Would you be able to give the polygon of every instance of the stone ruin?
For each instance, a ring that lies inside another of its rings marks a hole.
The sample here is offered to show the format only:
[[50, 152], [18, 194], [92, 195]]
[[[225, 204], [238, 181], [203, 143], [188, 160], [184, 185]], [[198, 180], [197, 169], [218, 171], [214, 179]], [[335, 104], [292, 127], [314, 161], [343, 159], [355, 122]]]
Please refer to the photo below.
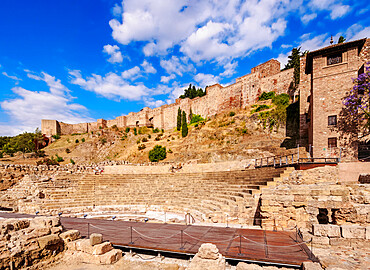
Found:
[[66, 231], [61, 224], [59, 217], [44, 217], [40, 216], [35, 218], [5, 219], [0, 219], [0, 269], [17, 269], [26, 268], [30, 266], [41, 269], [47, 265], [60, 259], [60, 254], [66, 250], [74, 255], [79, 257], [83, 261], [98, 264], [112, 264], [119, 260], [122, 256], [122, 251], [113, 248], [109, 242], [103, 242], [101, 234], [92, 234], [89, 239], [81, 239], [79, 231], [75, 230]]

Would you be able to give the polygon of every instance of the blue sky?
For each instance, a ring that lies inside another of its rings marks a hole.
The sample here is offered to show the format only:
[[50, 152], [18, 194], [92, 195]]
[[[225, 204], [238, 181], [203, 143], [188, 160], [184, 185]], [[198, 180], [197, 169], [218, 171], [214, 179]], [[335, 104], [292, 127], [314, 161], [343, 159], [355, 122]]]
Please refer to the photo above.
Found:
[[251, 68], [272, 58], [278, 59], [283, 67], [292, 48], [299, 46], [304, 50], [313, 50], [328, 45], [332, 34], [336, 43], [341, 34], [349, 41], [370, 36], [370, 8], [367, 0], [349, 1], [325, 0], [285, 0], [281, 1], [269, 0], [226, 1], [170, 0], [101, 0], [25, 1], [16, 0], [0, 2], [0, 135], [14, 135], [40, 127], [42, 119], [54, 119], [70, 123], [93, 121], [99, 118], [110, 119], [139, 110], [146, 106], [155, 107], [173, 102], [190, 83], [203, 88], [216, 82], [225, 85], [235, 82], [235, 78], [248, 74]]

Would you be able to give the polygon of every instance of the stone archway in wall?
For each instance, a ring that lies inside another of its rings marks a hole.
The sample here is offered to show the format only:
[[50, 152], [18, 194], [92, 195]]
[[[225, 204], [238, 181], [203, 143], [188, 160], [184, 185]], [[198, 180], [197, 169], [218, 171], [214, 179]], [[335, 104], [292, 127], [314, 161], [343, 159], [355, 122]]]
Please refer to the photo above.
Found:
[[136, 121], [136, 127], [139, 127], [139, 121]]
[[149, 118], [149, 127], [154, 127], [153, 121], [153, 117]]

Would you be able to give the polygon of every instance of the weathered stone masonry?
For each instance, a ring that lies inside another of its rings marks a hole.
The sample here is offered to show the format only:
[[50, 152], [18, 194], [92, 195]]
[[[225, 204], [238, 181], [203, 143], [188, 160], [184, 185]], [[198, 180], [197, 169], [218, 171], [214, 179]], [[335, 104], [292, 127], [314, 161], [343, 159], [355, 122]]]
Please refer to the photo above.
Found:
[[300, 102], [300, 145], [307, 147], [313, 157], [337, 157], [342, 156], [342, 159], [349, 160], [353, 160], [357, 159], [358, 136], [357, 131], [350, 135], [351, 126], [346, 125], [346, 134], [340, 132], [337, 123], [341, 121], [341, 112], [343, 108], [343, 99], [353, 86], [352, 78], [355, 78], [364, 71], [364, 66], [369, 61], [370, 39], [359, 40], [328, 46], [312, 52], [301, 58], [300, 65], [300, 82], [299, 86]]
[[276, 60], [272, 59], [253, 68], [250, 74], [237, 78], [235, 83], [225, 87], [216, 84], [207, 88], [207, 95], [191, 99], [177, 99], [175, 103], [152, 109], [147, 107], [136, 113], [131, 112], [126, 116], [120, 116], [115, 119], [111, 120], [98, 119], [97, 122], [88, 123], [70, 124], [65, 123], [54, 120], [47, 120], [43, 119], [41, 124], [42, 133], [48, 136], [60, 134], [84, 133], [100, 129], [98, 127], [111, 127], [115, 125], [118, 127], [141, 127], [143, 126], [170, 129], [176, 127], [177, 115], [178, 108], [182, 108], [188, 115], [191, 109], [194, 114], [198, 114], [204, 117], [209, 117], [226, 110], [244, 107], [249, 104], [254, 103], [258, 97], [263, 92], [275, 91], [277, 94], [284, 93], [288, 93], [289, 87], [293, 77], [293, 69], [280, 72], [280, 63]]

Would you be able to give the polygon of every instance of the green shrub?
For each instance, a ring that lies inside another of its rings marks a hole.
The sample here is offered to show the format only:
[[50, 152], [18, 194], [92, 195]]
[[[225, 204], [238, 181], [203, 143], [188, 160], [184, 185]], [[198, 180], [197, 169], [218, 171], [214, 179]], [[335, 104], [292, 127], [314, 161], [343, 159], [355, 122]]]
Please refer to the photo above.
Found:
[[153, 149], [149, 151], [149, 160], [152, 162], [157, 162], [166, 158], [166, 147], [163, 147], [159, 145], [156, 145]]
[[289, 95], [284, 93], [279, 95], [278, 95], [273, 98], [272, 100], [273, 104], [278, 105], [287, 105], [285, 106], [289, 105]]
[[68, 137], [67, 142], [70, 143], [70, 139]]
[[68, 155], [71, 151], [69, 148], [66, 148], [65, 151]]
[[117, 125], [113, 125], [112, 128], [113, 130], [118, 131], [118, 129]]
[[102, 129], [102, 126], [99, 126], [99, 129]]
[[128, 133], [129, 133], [130, 129], [129, 127], [126, 127], [125, 132]]
[[70, 162], [71, 164], [75, 165], [75, 162], [71, 157]]
[[59, 164], [59, 162], [63, 162], [65, 160], [61, 157], [59, 157], [56, 153], [56, 160]]
[[174, 152], [170, 149], [169, 148], [167, 152], [169, 153], [173, 153]]
[[259, 98], [259, 100], [266, 100], [271, 99], [275, 96], [275, 92], [273, 91], [267, 93], [265, 92], [263, 92]]
[[148, 140], [145, 136], [142, 140], [142, 142], [147, 142]]
[[148, 139], [151, 139], [151, 135], [149, 133], [148, 135]]
[[251, 114], [261, 111], [268, 109], [272, 108], [271, 107], [271, 106], [263, 104], [261, 105], [260, 105], [255, 109], [251, 111]]
[[107, 139], [105, 138], [101, 138], [100, 141], [103, 145], [107, 142]]
[[158, 134], [155, 139], [155, 141], [158, 141], [162, 139], [161, 136], [162, 138], [162, 134]]
[[231, 117], [235, 116], [235, 112], [231, 111], [229, 114], [230, 118]]
[[137, 131], [136, 126], [133, 130], [134, 132], [135, 137], [137, 135]]
[[80, 141], [85, 142], [85, 138], [81, 138], [83, 139]]
[[141, 141], [141, 139], [138, 139], [136, 142], [138, 145]]
[[158, 133], [160, 130], [158, 128], [154, 128], [153, 131], [153, 133]]
[[0, 152], [0, 158], [3, 158], [3, 152]]
[[191, 120], [190, 119], [190, 124], [196, 123], [206, 120], [199, 115], [193, 114]]
[[54, 135], [52, 135], [53, 138], [57, 140], [58, 139], [60, 139], [60, 135], [58, 134]]
[[144, 144], [142, 144], [138, 146], [138, 150], [140, 150], [140, 151], [146, 148], [146, 145]]
[[79, 140], [77, 139], [76, 138], [75, 143], [79, 143]]
[[50, 158], [43, 159], [42, 161], [37, 161], [36, 164], [39, 165], [59, 165], [59, 164], [52, 156], [51, 160]]

